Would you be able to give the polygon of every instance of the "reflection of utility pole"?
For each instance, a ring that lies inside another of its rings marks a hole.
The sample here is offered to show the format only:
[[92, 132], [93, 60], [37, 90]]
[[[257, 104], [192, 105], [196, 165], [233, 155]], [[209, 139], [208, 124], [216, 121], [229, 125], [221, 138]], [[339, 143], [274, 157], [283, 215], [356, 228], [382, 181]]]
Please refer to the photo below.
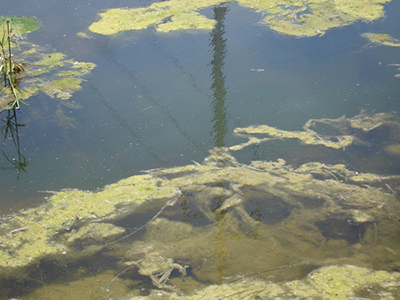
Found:
[[225, 77], [223, 73], [224, 61], [227, 52], [226, 41], [223, 36], [225, 32], [225, 27], [223, 23], [227, 9], [226, 3], [221, 5], [214, 7], [214, 18], [217, 22], [211, 33], [211, 40], [210, 45], [212, 49], [213, 58], [211, 62], [212, 67], [212, 71], [211, 75], [213, 80], [211, 88], [213, 92], [212, 111], [213, 109], [213, 128], [211, 133], [215, 147], [223, 147], [225, 143], [224, 139], [227, 132], [226, 106], [225, 103], [226, 98]]
[[[211, 33], [211, 40], [210, 45], [212, 48], [213, 59], [211, 60], [212, 70], [211, 75], [213, 79], [211, 89], [213, 93], [212, 109], [213, 111], [213, 128], [211, 133], [215, 147], [222, 147], [226, 144], [224, 140], [227, 132], [226, 106], [225, 103], [226, 98], [225, 77], [223, 73], [224, 61], [227, 52], [226, 41], [223, 36], [225, 32], [225, 28], [223, 23], [227, 9], [226, 3], [214, 7], [214, 18], [217, 22]], [[219, 213], [217, 209], [222, 206], [225, 197], [219, 197], [213, 200], [216, 201], [216, 229], [214, 234], [215, 244], [215, 248], [214, 252], [217, 257], [217, 272], [221, 281], [217, 283], [222, 283], [222, 278], [227, 275], [227, 254], [226, 243], [227, 237], [226, 218], [226, 214]]]
[[[4, 135], [4, 141], [8, 138], [12, 139], [17, 152], [17, 156], [15, 157], [8, 155], [2, 150], [2, 152], [7, 161], [12, 164], [14, 169], [16, 169], [18, 173], [17, 178], [18, 179], [22, 171], [26, 172], [25, 168], [26, 168], [28, 164], [26, 158], [22, 155], [20, 151], [19, 132], [19, 127], [24, 127], [24, 124], [19, 124], [17, 120], [16, 108], [7, 111], [6, 118], [2, 120], [5, 124], [2, 129], [1, 134]], [[1, 168], [4, 169], [11, 169], [9, 168]]]

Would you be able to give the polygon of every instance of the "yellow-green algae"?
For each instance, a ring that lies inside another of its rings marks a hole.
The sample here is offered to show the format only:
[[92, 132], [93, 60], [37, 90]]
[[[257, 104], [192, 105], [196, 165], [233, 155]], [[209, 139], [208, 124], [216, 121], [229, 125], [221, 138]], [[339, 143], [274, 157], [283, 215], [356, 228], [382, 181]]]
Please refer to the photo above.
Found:
[[[156, 200], [175, 195], [177, 189], [170, 187], [160, 189], [156, 186], [158, 182], [146, 174], [145, 176], [138, 176], [123, 180], [117, 184], [109, 185], [101, 192], [93, 193], [75, 190], [58, 193], [50, 198], [48, 203], [37, 208], [24, 211], [17, 217], [11, 219], [9, 224], [2, 226], [2, 247], [0, 254], [0, 276], [17, 272], [22, 268], [37, 263], [39, 259], [60, 255], [73, 260], [76, 254], [71, 247], [71, 238], [68, 234], [68, 229], [75, 227], [78, 231], [92, 220], [99, 222], [103, 220], [111, 220], [123, 216], [128, 208], [132, 210], [142, 204], [147, 200]], [[65, 234], [57, 235], [60, 231]], [[107, 234], [106, 230], [103, 234]]]
[[[261, 20], [272, 29], [280, 33], [297, 36], [313, 36], [323, 34], [326, 30], [351, 24], [359, 20], [370, 21], [376, 20], [384, 15], [383, 4], [390, 0], [312, 0], [305, 1], [295, 0], [284, 0], [280, 1], [270, 0], [236, 0], [238, 4], [268, 15]], [[156, 2], [147, 7], [130, 9], [126, 8], [113, 8], [100, 13], [100, 20], [93, 23], [89, 26], [89, 30], [95, 33], [106, 35], [111, 35], [127, 30], [141, 30], [155, 25], [157, 31], [166, 32], [185, 29], [200, 29], [211, 30], [216, 22], [196, 12], [204, 8], [224, 3], [223, 1], [217, 0], [198, 1], [194, 0], [169, 0], [171, 1]]]
[[[20, 40], [17, 47], [13, 49], [14, 56], [17, 61], [24, 64], [25, 72], [20, 73], [21, 79], [16, 91], [19, 99], [23, 101], [35, 95], [40, 91], [42, 91], [51, 97], [63, 100], [71, 99], [73, 93], [81, 89], [81, 84], [83, 80], [83, 76], [89, 74], [96, 65], [90, 62], [80, 62], [72, 60], [66, 58], [64, 54], [56, 52], [52, 52], [48, 47], [36, 45], [25, 41]], [[0, 91], [0, 110], [9, 109], [14, 100], [14, 96], [9, 88], [2, 88]]]
[[[248, 165], [241, 164], [224, 148], [216, 148], [202, 163], [168, 169], [151, 171], [146, 175], [130, 177], [96, 192], [70, 190], [58, 192], [40, 207], [22, 211], [0, 226], [2, 232], [0, 258], [0, 277], [22, 280], [42, 261], [56, 260], [60, 265], [91, 257], [111, 242], [115, 253], [108, 254], [121, 260], [120, 269], [109, 275], [109, 293], [125, 293], [136, 280], [127, 280], [139, 274], [149, 277], [154, 286], [165, 290], [165, 299], [197, 299], [204, 296], [213, 299], [228, 296], [238, 299], [252, 295], [267, 299], [308, 298], [323, 294], [323, 299], [345, 299], [349, 297], [370, 297], [375, 300], [379, 294], [391, 300], [399, 291], [399, 273], [389, 273], [384, 271], [395, 270], [400, 266], [400, 226], [397, 215], [400, 205], [396, 192], [400, 187], [399, 177], [349, 171], [344, 164], [330, 165], [312, 162], [293, 168], [281, 159], [275, 162], [255, 161]], [[172, 205], [171, 201], [178, 201], [169, 213], [173, 220], [157, 215], [142, 223], [144, 236], [129, 243], [118, 240], [125, 230], [118, 222], [123, 219], [135, 219], [147, 207], [158, 207], [159, 211]], [[389, 125], [384, 122], [378, 123], [378, 119], [388, 121], [395, 129], [399, 124], [393, 116], [383, 114], [363, 115], [350, 119], [320, 119], [341, 129], [355, 129], [348, 124], [367, 124], [372, 131]], [[120, 278], [127, 284], [121, 287], [113, 278], [128, 267], [128, 277]], [[204, 226], [194, 226], [197, 218]], [[193, 276], [185, 276], [187, 266]], [[234, 280], [247, 275], [240, 283]], [[180, 276], [170, 275], [175, 270]], [[390, 183], [391, 188], [382, 188]]]
[[367, 33], [363, 33], [361, 36], [367, 39], [372, 43], [382, 45], [394, 47], [400, 47], [400, 42], [399, 40], [394, 38], [388, 34]]
[[[176, 299], [180, 300], [219, 299], [331, 299], [339, 300], [346, 299], [396, 299], [400, 278], [398, 273], [379, 271], [351, 266], [329, 266], [318, 269], [307, 275], [304, 279], [279, 283], [274, 283], [252, 279], [246, 279], [234, 283], [218, 285], [211, 285], [199, 290], [192, 294], [183, 296], [178, 293], [159, 290], [154, 290], [145, 296], [134, 296], [135, 292], [128, 289], [129, 280], [121, 278], [113, 283], [118, 287], [112, 295], [114, 299], [151, 299]], [[45, 286], [22, 298], [26, 300], [34, 299], [51, 300], [55, 299], [68, 300], [76, 297], [76, 291], [79, 291], [80, 299], [106, 299], [110, 296], [102, 287], [107, 286], [113, 275], [109, 271], [72, 282], [67, 286], [63, 284], [55, 284], [53, 288]], [[336, 293], [331, 287], [338, 287], [339, 289]], [[120, 291], [125, 291], [126, 296]]]

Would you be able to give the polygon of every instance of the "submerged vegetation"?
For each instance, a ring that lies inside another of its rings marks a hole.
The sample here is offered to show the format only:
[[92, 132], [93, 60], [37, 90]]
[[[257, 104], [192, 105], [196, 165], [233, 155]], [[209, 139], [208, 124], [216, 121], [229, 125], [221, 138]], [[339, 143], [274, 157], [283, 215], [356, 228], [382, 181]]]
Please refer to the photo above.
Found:
[[[113, 298], [134, 299], [141, 297], [140, 286], [146, 286], [150, 291], [146, 297], [164, 297], [174, 299], [197, 299], [205, 296], [213, 300], [230, 294], [234, 298], [250, 295], [270, 299], [294, 297], [300, 299], [324, 294], [326, 299], [345, 299], [349, 297], [367, 297], [375, 300], [380, 295], [392, 300], [399, 293], [400, 275], [389, 271], [399, 270], [400, 253], [398, 212], [400, 208], [398, 198], [400, 183], [398, 176], [381, 176], [376, 174], [351, 171], [344, 164], [328, 165], [317, 162], [303, 164], [294, 168], [281, 159], [273, 162], [255, 161], [248, 165], [241, 164], [229, 152], [228, 148], [215, 148], [203, 162], [169, 169], [151, 170], [146, 174], [130, 177], [96, 192], [69, 190], [55, 192], [45, 204], [5, 218], [1, 226], [0, 277], [17, 282], [27, 281], [39, 288], [26, 300], [57, 294], [57, 284], [52, 285], [51, 276], [41, 277], [36, 266], [43, 263], [55, 266], [54, 277], [67, 265], [69, 274], [75, 272], [72, 266], [80, 266], [76, 272], [84, 272], [81, 265], [91, 265], [93, 260], [105, 259], [110, 264], [93, 274], [85, 276], [96, 283], [90, 289], [91, 296], [103, 297], [112, 294]], [[263, 144], [267, 139], [252, 140], [254, 132], [282, 139], [295, 138], [315, 147], [333, 147], [347, 136], [346, 147], [376, 147], [373, 136], [385, 132], [389, 143], [378, 147], [394, 148], [398, 144], [400, 121], [396, 116], [385, 114], [361, 114], [353, 118], [309, 120], [302, 133], [273, 130], [268, 125], [235, 131], [252, 141]], [[320, 135], [315, 128], [322, 124], [332, 128], [332, 135]], [[230, 149], [240, 150], [252, 143], [246, 143]], [[81, 279], [71, 281], [71, 286], [79, 285]], [[73, 288], [62, 292], [70, 294]]]
[[[329, 29], [348, 25], [360, 20], [368, 22], [375, 20], [383, 16], [384, 12], [382, 4], [391, 0], [368, 0], [344, 1], [314, 0], [302, 1], [298, 0], [282, 1], [268, 0], [264, 1], [248, 0], [235, 0], [238, 4], [255, 10], [263, 14], [262, 22], [279, 33], [296, 36], [309, 36], [322, 35]], [[127, 30], [141, 30], [154, 25], [159, 32], [169, 32], [175, 30], [200, 29], [205, 30], [211, 30], [215, 24], [214, 21], [197, 12], [202, 9], [224, 3], [219, 0], [208, 0], [204, 1], [188, 0], [184, 1], [178, 0], [169, 0], [171, 1], [156, 2], [147, 7], [141, 8], [113, 8], [100, 13], [101, 19], [89, 26], [89, 30], [95, 33], [106, 35], [111, 35]]]

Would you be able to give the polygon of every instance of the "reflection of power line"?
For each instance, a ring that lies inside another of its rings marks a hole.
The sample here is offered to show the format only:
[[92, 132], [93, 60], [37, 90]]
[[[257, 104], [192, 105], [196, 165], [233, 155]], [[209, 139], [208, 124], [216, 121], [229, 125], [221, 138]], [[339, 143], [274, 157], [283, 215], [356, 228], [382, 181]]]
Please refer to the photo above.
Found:
[[214, 114], [212, 121], [213, 121], [213, 128], [211, 133], [215, 147], [223, 147], [225, 144], [225, 136], [228, 131], [227, 124], [227, 119], [226, 104], [225, 104], [227, 92], [225, 88], [225, 77], [223, 73], [224, 62], [227, 52], [226, 38], [224, 40], [225, 27], [223, 23], [227, 9], [227, 5], [221, 5], [214, 8], [214, 18], [217, 22], [211, 33], [211, 40], [210, 45], [212, 49], [213, 60], [211, 61], [212, 69], [211, 75], [213, 79], [211, 89], [213, 93], [212, 109]]
[[126, 119], [121, 116], [119, 112], [110, 105], [108, 103], [103, 95], [100, 90], [90, 83], [88, 84], [91, 88], [98, 96], [101, 102], [119, 123], [121, 127], [122, 128], [126, 130], [130, 135], [136, 139], [137, 143], [141, 145], [154, 159], [154, 160], [158, 162], [162, 165], [162, 161], [152, 150], [135, 131], [131, 128], [129, 123]]
[[112, 55], [111, 58], [118, 66], [120, 70], [124, 71], [135, 86], [138, 86], [143, 91], [145, 98], [149, 100], [154, 106], [159, 107], [161, 111], [171, 122], [177, 128], [181, 135], [188, 139], [196, 148], [206, 153], [208, 152], [193, 138], [184, 130], [181, 127], [179, 123], [166, 107], [160, 103], [152, 96], [150, 91], [144, 86], [140, 83], [139, 79], [135, 76], [131, 70], [127, 68], [126, 64], [122, 63]]
[[212, 98], [204, 91], [204, 89], [196, 83], [196, 78], [192, 73], [179, 63], [179, 60], [171, 54], [166, 53], [166, 52], [157, 42], [156, 38], [152, 34], [151, 37], [150, 44], [156, 52], [162, 55], [166, 58], [172, 62], [173, 66], [174, 66], [179, 70], [182, 75], [190, 81], [194, 89], [199, 93], [204, 95], [208, 98]]

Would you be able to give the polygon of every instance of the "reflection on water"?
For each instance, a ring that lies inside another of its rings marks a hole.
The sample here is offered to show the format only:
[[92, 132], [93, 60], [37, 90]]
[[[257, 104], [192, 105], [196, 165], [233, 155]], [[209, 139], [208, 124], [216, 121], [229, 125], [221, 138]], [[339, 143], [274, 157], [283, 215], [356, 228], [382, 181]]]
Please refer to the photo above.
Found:
[[[2, 232], [1, 253], [3, 260], [15, 266], [1, 283], [3, 298], [24, 295], [23, 299], [70, 299], [78, 289], [83, 298], [115, 298], [176, 292], [181, 295], [216, 284], [228, 283], [220, 288], [248, 289], [258, 281], [237, 283], [238, 276], [276, 282], [256, 289], [277, 292], [270, 298], [294, 296], [293, 291], [307, 291], [306, 298], [319, 291], [312, 274], [324, 274], [324, 266], [349, 264], [386, 271], [399, 271], [398, 178], [374, 175], [398, 175], [400, 165], [398, 136], [395, 118], [372, 131], [365, 130], [360, 136], [362, 141], [338, 150], [286, 140], [289, 136], [267, 137], [261, 133], [246, 136], [252, 143], [231, 155], [221, 148], [208, 154], [209, 149], [241, 144], [244, 140], [233, 135], [234, 128], [264, 123], [287, 134], [300, 135], [307, 120], [357, 115], [363, 107], [369, 111], [388, 112], [398, 110], [399, 82], [386, 66], [397, 62], [398, 50], [381, 47], [362, 47], [366, 42], [358, 36], [368, 28], [389, 31], [394, 36], [399, 33], [389, 10], [387, 20], [393, 23], [360, 24], [328, 32], [322, 38], [296, 39], [278, 35], [254, 23], [260, 18], [230, 2], [203, 11], [217, 22], [212, 32], [159, 35], [150, 29], [142, 32], [126, 32], [117, 36], [80, 39], [75, 35], [91, 24], [100, 7], [79, 10], [80, 19], [61, 31], [66, 32], [64, 41], [50, 27], [53, 17], [42, 16], [44, 27], [29, 38], [55, 42], [51, 45], [75, 60], [96, 62], [97, 67], [68, 104], [53, 103], [44, 93], [36, 96], [18, 112], [10, 111], [3, 114], [1, 171], [3, 183], [0, 188], [2, 215], [0, 222]], [[346, 133], [317, 122], [315, 140], [333, 136], [358, 134], [363, 131], [344, 126]], [[49, 204], [5, 216], [5, 210], [19, 200], [26, 209], [43, 202], [43, 192], [48, 193]], [[349, 276], [346, 280], [362, 287], [353, 297], [379, 298], [374, 293], [365, 289], [359, 278]], [[148, 169], [143, 180], [136, 177], [103, 189], [105, 185]], [[389, 294], [398, 289], [398, 282], [386, 281], [387, 285], [375, 289]], [[336, 277], [327, 278], [328, 283], [348, 273], [367, 272], [363, 269], [339, 269]], [[148, 203], [138, 208], [128, 201], [143, 197]], [[340, 124], [350, 124], [351, 118], [338, 119]], [[203, 290], [198, 299], [210, 294], [211, 290]], [[93, 190], [98, 187], [103, 188], [95, 192], [85, 192], [73, 189]], [[22, 199], [38, 198], [34, 205]], [[289, 286], [301, 286], [289, 293]], [[30, 244], [39, 248], [31, 253]], [[187, 167], [167, 169], [175, 165]]]
[[28, 164], [27, 160], [21, 153], [21, 149], [19, 133], [19, 127], [23, 127], [26, 125], [18, 123], [17, 116], [17, 111], [15, 108], [2, 113], [3, 115], [2, 121], [5, 123], [2, 127], [1, 134], [3, 141], [7, 141], [7, 143], [11, 143], [11, 148], [16, 148], [10, 150], [10, 153], [6, 153], [3, 149], [2, 152], [5, 159], [12, 166], [6, 167], [2, 167], [1, 170], [11, 170], [15, 169], [17, 172], [17, 181], [21, 173], [22, 172], [26, 172], [26, 168]]
[[212, 77], [212, 84], [211, 89], [213, 93], [212, 109], [214, 116], [212, 120], [213, 124], [212, 136], [215, 147], [221, 147], [225, 146], [225, 141], [224, 143], [225, 136], [228, 131], [227, 123], [226, 100], [225, 76], [223, 72], [224, 66], [224, 60], [227, 54], [227, 48], [226, 41], [224, 37], [225, 30], [224, 23], [225, 15], [228, 9], [227, 5], [221, 5], [214, 8], [214, 18], [217, 22], [211, 33], [211, 43], [213, 58], [211, 62], [212, 68], [211, 79]]

